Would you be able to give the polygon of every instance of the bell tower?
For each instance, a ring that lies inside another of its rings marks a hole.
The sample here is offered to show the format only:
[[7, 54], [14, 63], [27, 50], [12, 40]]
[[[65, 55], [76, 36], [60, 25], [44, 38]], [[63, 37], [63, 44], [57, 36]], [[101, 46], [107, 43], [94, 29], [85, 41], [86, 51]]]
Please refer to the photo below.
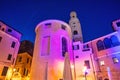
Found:
[[72, 34], [72, 38], [74, 42], [78, 41], [83, 42], [82, 31], [80, 22], [78, 18], [77, 19], [77, 15], [75, 11], [73, 11], [70, 13], [70, 17], [69, 24], [71, 28]]

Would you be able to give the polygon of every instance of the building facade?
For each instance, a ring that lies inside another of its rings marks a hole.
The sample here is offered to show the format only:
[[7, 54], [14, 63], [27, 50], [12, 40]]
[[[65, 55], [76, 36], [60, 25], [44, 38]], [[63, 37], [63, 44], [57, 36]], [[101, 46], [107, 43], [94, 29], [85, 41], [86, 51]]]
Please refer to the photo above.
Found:
[[95, 80], [96, 73], [95, 75], [94, 71], [95, 73], [95, 68], [93, 55], [92, 50], [90, 47], [86, 47], [86, 45], [81, 43], [80, 41], [76, 41], [78, 42], [73, 42], [73, 47], [74, 61], [75, 72], [76, 76], [75, 74], [76, 78], [73, 80]]
[[[15, 71], [12, 78], [16, 79], [17, 80], [17, 79], [22, 80], [29, 80], [31, 68], [32, 61], [33, 49], [34, 47], [32, 42], [25, 40], [21, 42], [19, 50], [17, 57], [17, 58], [14, 69], [15, 69]], [[16, 75], [17, 74], [19, 75]]]
[[11, 76], [12, 74], [9, 73], [11, 69], [15, 64], [16, 59], [18, 51], [20, 44], [20, 40], [21, 34], [7, 25], [1, 21], [0, 22], [0, 80], [5, 80], [5, 76], [8, 76], [6, 78]]
[[[72, 39], [71, 30], [69, 26], [69, 25], [62, 21], [56, 20], [46, 20], [48, 21], [44, 21], [37, 25], [35, 32], [36, 30], [36, 35], [34, 51], [33, 59], [32, 64], [31, 72], [31, 76], [30, 80], [63, 80], [64, 65], [65, 53], [67, 52], [70, 58], [71, 63], [73, 61], [72, 48]], [[71, 70], [71, 71], [75, 72], [73, 70], [75, 69]]]
[[[15, 69], [12, 79], [19, 80], [29, 80], [31, 68], [32, 60], [32, 56], [26, 52], [22, 53], [19, 53], [17, 57], [16, 63], [14, 69]], [[16, 74], [17, 74], [17, 75], [16, 76]]]
[[94, 57], [96, 64], [96, 70], [97, 76], [96, 76], [98, 80], [104, 80], [106, 78], [110, 80], [119, 80], [120, 78], [118, 75], [120, 75], [120, 68], [117, 66], [120, 66], [120, 61], [119, 63], [120, 59], [120, 31], [119, 33], [120, 28], [119, 30], [120, 24], [120, 20], [117, 20], [112, 22], [114, 24], [112, 24], [115, 31], [115, 32], [109, 34], [104, 36], [91, 41], [90, 43], [92, 46], [92, 48], [94, 52]]

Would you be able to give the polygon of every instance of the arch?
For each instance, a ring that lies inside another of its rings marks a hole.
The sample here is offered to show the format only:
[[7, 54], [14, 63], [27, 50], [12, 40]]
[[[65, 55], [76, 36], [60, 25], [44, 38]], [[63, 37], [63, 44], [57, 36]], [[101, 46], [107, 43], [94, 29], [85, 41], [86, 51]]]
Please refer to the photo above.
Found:
[[20, 73], [18, 72], [13, 72], [12, 78], [10, 79], [15, 80], [21, 80], [21, 78], [22, 78]]
[[104, 45], [102, 40], [98, 40], [96, 44], [97, 46], [98, 51], [103, 50], [104, 50]]
[[62, 56], [64, 57], [66, 52], [68, 52], [67, 41], [67, 39], [63, 37], [62, 38]]
[[111, 40], [108, 38], [104, 38], [103, 43], [104, 41], [105, 48], [107, 49], [112, 47]]
[[72, 33], [75, 35], [79, 34], [78, 33], [76, 30]]
[[111, 41], [111, 42], [113, 46], [117, 46], [120, 45], [119, 38], [118, 40], [117, 36], [113, 35], [110, 37]]

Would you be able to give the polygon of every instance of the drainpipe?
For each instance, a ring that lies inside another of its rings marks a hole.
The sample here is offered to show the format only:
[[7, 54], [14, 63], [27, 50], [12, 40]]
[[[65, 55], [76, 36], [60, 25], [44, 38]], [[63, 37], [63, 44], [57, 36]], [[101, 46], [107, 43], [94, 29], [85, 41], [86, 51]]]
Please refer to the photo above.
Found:
[[92, 54], [90, 54], [90, 55], [92, 66], [94, 77], [95, 80], [97, 80], [95, 74], [95, 69], [93, 63]]
[[75, 61], [74, 50], [73, 53], [73, 59], [74, 71], [74, 80], [76, 80], [76, 76], [75, 65]]

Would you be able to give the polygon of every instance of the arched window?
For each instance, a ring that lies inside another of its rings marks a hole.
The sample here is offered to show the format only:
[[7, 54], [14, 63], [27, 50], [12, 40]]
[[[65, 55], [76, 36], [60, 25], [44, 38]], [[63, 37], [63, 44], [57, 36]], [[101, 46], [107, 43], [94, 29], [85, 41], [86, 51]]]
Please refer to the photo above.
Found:
[[104, 45], [102, 41], [103, 40], [98, 40], [96, 44], [97, 46], [98, 51], [103, 50], [104, 50]]
[[76, 35], [79, 33], [76, 31], [74, 31], [73, 34]]
[[113, 46], [117, 46], [120, 45], [120, 43], [117, 37], [118, 36], [112, 35], [110, 39], [111, 39], [111, 42]]
[[107, 49], [112, 47], [111, 40], [108, 38], [106, 38], [102, 41], [104, 41], [105, 48]]
[[67, 41], [66, 38], [62, 37], [62, 56], [64, 57], [66, 52], [68, 51], [67, 45]]

